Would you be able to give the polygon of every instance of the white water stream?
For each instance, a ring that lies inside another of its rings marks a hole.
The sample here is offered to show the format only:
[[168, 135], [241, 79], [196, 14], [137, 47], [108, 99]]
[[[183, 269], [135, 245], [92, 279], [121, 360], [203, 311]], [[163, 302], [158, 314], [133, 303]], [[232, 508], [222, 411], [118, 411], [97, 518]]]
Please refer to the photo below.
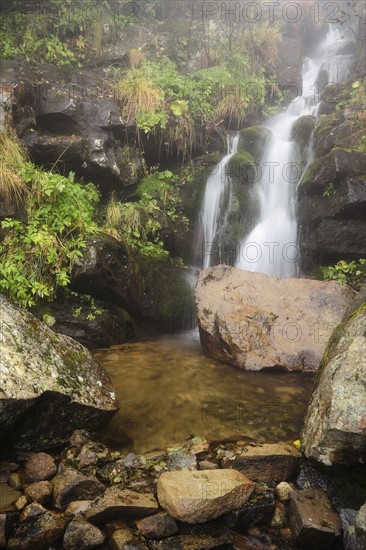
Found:
[[226, 169], [227, 165], [231, 158], [237, 151], [238, 146], [239, 134], [232, 136], [228, 136], [227, 153], [214, 168], [208, 178], [206, 185], [200, 213], [201, 234], [198, 240], [198, 248], [197, 253], [202, 259], [203, 268], [208, 268], [211, 264], [212, 256], [211, 252], [215, 237], [218, 231], [226, 222], [227, 207], [226, 210], [223, 205], [225, 194], [229, 191], [230, 181]]
[[[342, 54], [351, 40], [342, 36], [335, 27], [329, 27], [326, 36], [315, 52], [312, 58], [305, 58], [303, 65], [303, 82], [302, 95], [294, 99], [284, 112], [270, 119], [264, 126], [273, 132], [265, 147], [257, 168], [260, 175], [256, 191], [258, 195], [260, 207], [259, 219], [250, 233], [241, 240], [236, 267], [252, 271], [257, 271], [284, 278], [297, 276], [299, 257], [297, 242], [298, 232], [295, 209], [296, 203], [296, 187], [303, 172], [297, 160], [298, 154], [296, 143], [291, 140], [291, 130], [294, 122], [300, 117], [307, 115], [316, 116], [322, 89], [328, 83], [334, 83], [336, 92], [337, 84], [346, 78], [350, 72], [351, 56]], [[200, 214], [201, 220], [201, 233], [198, 240], [199, 252], [202, 259], [200, 267], [208, 268], [212, 263], [212, 246], [218, 231], [226, 224], [227, 206], [231, 202], [223, 199], [230, 190], [230, 179], [225, 170], [230, 159], [237, 151], [239, 136], [231, 138], [227, 154], [213, 170], [207, 181]], [[307, 159], [308, 165], [312, 160], [312, 148], [310, 145]]]
[[[251, 271], [257, 271], [284, 278], [293, 277], [298, 274], [299, 253], [297, 243], [297, 226], [295, 210], [296, 186], [302, 174], [301, 166], [296, 161], [297, 154], [296, 145], [291, 139], [291, 130], [294, 123], [298, 118], [307, 115], [316, 115], [319, 101], [320, 74], [326, 74], [328, 83], [334, 83], [336, 93], [336, 85], [347, 77], [350, 71], [350, 55], [338, 55], [350, 41], [339, 34], [338, 30], [331, 27], [313, 57], [305, 59], [303, 65], [303, 88], [301, 97], [295, 98], [284, 112], [272, 118], [264, 125], [272, 131], [272, 136], [266, 146], [259, 164], [261, 176], [257, 190], [260, 203], [260, 214], [257, 225], [240, 243], [240, 256], [236, 266]], [[310, 147], [307, 160], [311, 162], [312, 152]]]

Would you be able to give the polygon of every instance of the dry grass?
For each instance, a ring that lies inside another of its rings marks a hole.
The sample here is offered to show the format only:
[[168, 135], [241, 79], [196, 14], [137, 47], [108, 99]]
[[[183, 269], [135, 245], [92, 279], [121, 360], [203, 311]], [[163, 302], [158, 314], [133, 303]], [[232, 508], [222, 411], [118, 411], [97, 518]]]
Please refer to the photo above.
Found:
[[151, 79], [134, 69], [130, 69], [125, 78], [116, 83], [115, 90], [118, 100], [122, 102], [122, 119], [125, 124], [133, 124], [138, 116], [146, 113], [153, 114], [164, 108], [164, 94], [162, 90], [154, 85]]
[[129, 62], [129, 64], [132, 69], [137, 68], [138, 68], [145, 59], [145, 55], [144, 54], [141, 50], [137, 49], [131, 49], [128, 54]]
[[23, 199], [27, 191], [27, 187], [22, 178], [21, 173], [27, 158], [25, 149], [16, 136], [9, 131], [0, 133], [0, 200], [7, 206], [14, 202], [18, 205]]

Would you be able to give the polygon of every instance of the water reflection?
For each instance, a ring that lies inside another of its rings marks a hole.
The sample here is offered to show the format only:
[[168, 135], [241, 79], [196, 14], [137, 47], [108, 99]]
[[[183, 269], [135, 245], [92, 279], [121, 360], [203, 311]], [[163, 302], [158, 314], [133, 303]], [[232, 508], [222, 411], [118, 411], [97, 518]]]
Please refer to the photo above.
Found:
[[94, 352], [96, 356], [111, 375], [121, 404], [121, 410], [99, 437], [111, 447], [137, 452], [143, 452], [183, 441], [189, 433], [216, 440], [233, 436], [247, 438], [259, 442], [291, 441], [298, 438], [304, 410], [310, 398], [313, 382], [299, 374], [246, 372], [229, 365], [225, 365], [203, 356], [197, 334], [170, 336], [143, 342], [123, 344]]

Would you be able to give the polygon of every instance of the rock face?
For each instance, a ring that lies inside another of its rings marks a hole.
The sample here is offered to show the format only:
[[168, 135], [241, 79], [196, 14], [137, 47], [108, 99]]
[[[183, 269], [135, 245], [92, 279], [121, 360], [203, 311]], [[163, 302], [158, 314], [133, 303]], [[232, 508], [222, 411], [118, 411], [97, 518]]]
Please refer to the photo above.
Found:
[[366, 456], [366, 371], [365, 367], [366, 347], [366, 306], [364, 302], [351, 316], [338, 326], [332, 336], [330, 344], [323, 358], [322, 368], [317, 387], [310, 402], [304, 424], [302, 436], [302, 442], [307, 456], [325, 464], [365, 462]]
[[179, 471], [163, 473], [158, 480], [157, 489], [159, 503], [174, 518], [187, 523], [202, 523], [216, 518], [227, 512], [241, 507], [249, 498], [254, 489], [254, 483], [237, 470], [211, 470], [202, 472]]
[[260, 370], [266, 368], [276, 367], [293, 371], [316, 371], [332, 331], [342, 318], [355, 293], [344, 285], [334, 282], [325, 283], [313, 280], [291, 279], [282, 280], [259, 273], [254, 273], [221, 265], [203, 271], [198, 281], [195, 294], [201, 342], [206, 355], [247, 370]]
[[66, 336], [57, 335], [33, 316], [10, 303], [4, 296], [0, 296], [1, 326], [1, 361], [0, 414], [0, 438], [3, 448], [10, 448], [40, 450], [56, 446], [66, 441], [75, 428], [87, 428], [96, 430], [106, 423], [118, 409], [118, 407], [110, 378], [84, 347]]

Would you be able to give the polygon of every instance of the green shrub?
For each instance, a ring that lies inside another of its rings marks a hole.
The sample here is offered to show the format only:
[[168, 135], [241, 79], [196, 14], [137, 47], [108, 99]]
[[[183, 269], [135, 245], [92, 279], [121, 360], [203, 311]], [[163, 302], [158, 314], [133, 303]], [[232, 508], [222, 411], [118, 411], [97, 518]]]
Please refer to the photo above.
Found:
[[323, 278], [325, 280], [334, 280], [342, 283], [346, 283], [356, 289], [359, 289], [362, 283], [366, 282], [366, 259], [360, 259], [357, 261], [352, 261], [348, 263], [342, 260], [334, 266], [321, 267]]
[[87, 235], [97, 229], [93, 219], [96, 205], [99, 198], [97, 190], [92, 184], [80, 185], [74, 181], [74, 174], [70, 173], [67, 178], [58, 174], [44, 172], [30, 163], [25, 163], [20, 176], [29, 189], [25, 202], [27, 217], [26, 222], [7, 217], [1, 224], [3, 239], [0, 245], [0, 291], [8, 295], [13, 300], [26, 307], [34, 306], [39, 300], [53, 301], [59, 287], [65, 287], [69, 284], [71, 271], [76, 259], [81, 256]]

